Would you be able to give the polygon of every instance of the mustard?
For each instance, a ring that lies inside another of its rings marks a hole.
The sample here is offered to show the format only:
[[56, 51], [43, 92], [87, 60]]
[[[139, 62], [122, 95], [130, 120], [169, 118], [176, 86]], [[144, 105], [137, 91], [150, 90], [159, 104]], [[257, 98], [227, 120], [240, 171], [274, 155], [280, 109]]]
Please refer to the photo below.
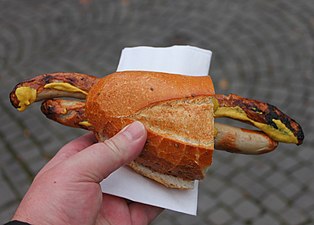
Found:
[[219, 107], [215, 112], [215, 117], [229, 117], [240, 120], [245, 121], [247, 121], [251, 123], [255, 126], [260, 129], [264, 132], [270, 137], [274, 140], [276, 141], [288, 143], [298, 143], [298, 140], [290, 129], [286, 127], [286, 125], [279, 120], [275, 119], [272, 119], [272, 123], [273, 121], [279, 129], [277, 129], [267, 124], [257, 122], [247, 117], [247, 116], [244, 110], [243, 110], [238, 106], [234, 107]]
[[61, 91], [72, 92], [81, 93], [85, 95], [87, 95], [87, 92], [72, 85], [68, 83], [60, 82], [61, 83], [56, 82], [54, 83], [50, 83], [45, 85], [44, 88], [60, 90]]
[[218, 133], [218, 130], [215, 126], [214, 128], [214, 137], [217, 137]]
[[271, 120], [275, 123], [279, 130], [280, 130], [286, 133], [286, 135], [284, 135], [280, 138], [282, 138], [282, 142], [289, 142], [287, 143], [291, 142], [297, 144], [298, 142], [298, 140], [290, 129], [287, 128], [285, 124], [280, 121], [280, 120], [273, 119]]
[[212, 98], [213, 106], [214, 104], [214, 110], [213, 108], [214, 112], [216, 112], [216, 111], [219, 107], [219, 103], [217, 99], [216, 98]]
[[29, 87], [20, 87], [16, 89], [15, 94], [19, 102], [18, 106], [19, 106], [18, 110], [22, 112], [23, 111], [32, 103], [36, 100], [37, 94], [37, 90]]
[[83, 122], [79, 122], [79, 126], [80, 125], [84, 126], [89, 127], [93, 125], [87, 121], [81, 121]]

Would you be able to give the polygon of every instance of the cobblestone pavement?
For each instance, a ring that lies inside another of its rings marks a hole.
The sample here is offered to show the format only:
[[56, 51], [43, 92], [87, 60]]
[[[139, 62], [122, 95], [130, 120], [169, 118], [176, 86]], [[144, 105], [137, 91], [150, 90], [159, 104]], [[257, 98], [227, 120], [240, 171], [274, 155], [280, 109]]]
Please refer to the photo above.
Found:
[[0, 224], [8, 220], [13, 213], [35, 174], [60, 147], [69, 140], [80, 135], [83, 131], [67, 128], [47, 120], [41, 115], [38, 105], [23, 113], [19, 113], [10, 106], [7, 95], [15, 83], [38, 74], [57, 71], [75, 71], [102, 76], [115, 71], [122, 48], [128, 46], [146, 45], [157, 46], [167, 46], [175, 44], [188, 44], [212, 50], [214, 54], [211, 71], [218, 93], [233, 93], [269, 102], [279, 107], [302, 124], [306, 135], [304, 145], [300, 146], [281, 144], [277, 151], [257, 157], [238, 155], [222, 152], [215, 152], [213, 165], [210, 169], [206, 180], [200, 183], [200, 191], [198, 217], [190, 216], [168, 211], [163, 212], [153, 224], [213, 224], [217, 225], [230, 224], [274, 225], [281, 224], [314, 224], [314, 154], [312, 149], [314, 126], [313, 118], [314, 108], [314, 1], [308, 0], [295, 1], [291, 0], [255, 1], [243, 0], [229, 1], [225, 0], [201, 1], [141, 1], [137, 0], [105, 1], [72, 0], [68, 1], [36, 1], [0, 0], [0, 168]]

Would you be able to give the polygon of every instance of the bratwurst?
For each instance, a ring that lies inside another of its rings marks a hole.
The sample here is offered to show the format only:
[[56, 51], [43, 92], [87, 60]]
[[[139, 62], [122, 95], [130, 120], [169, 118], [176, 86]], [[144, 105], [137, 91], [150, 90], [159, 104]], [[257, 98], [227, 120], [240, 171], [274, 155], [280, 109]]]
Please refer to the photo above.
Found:
[[[183, 189], [192, 188], [194, 180], [204, 179], [206, 169], [212, 163], [212, 153], [214, 148], [231, 152], [247, 154], [259, 154], [269, 152], [275, 149], [279, 142], [301, 144], [304, 137], [301, 126], [274, 106], [255, 100], [245, 98], [232, 94], [227, 96], [215, 94], [213, 84], [210, 76], [196, 77], [164, 73], [140, 71], [127, 71], [125, 72], [117, 72], [101, 78], [83, 74], [73, 73], [57, 73], [41, 75], [16, 85], [10, 95], [11, 103], [20, 111], [24, 111], [32, 102], [44, 100], [41, 108], [43, 113], [49, 118], [67, 126], [82, 128], [94, 132], [99, 141], [103, 141], [115, 134], [125, 126], [135, 121], [141, 121], [146, 127], [148, 134], [148, 139], [140, 156], [128, 165], [135, 171], [168, 187]], [[260, 129], [259, 131], [239, 128], [217, 123], [213, 118], [227, 117], [248, 123]], [[74, 99], [59, 99], [62, 97], [70, 97]]]

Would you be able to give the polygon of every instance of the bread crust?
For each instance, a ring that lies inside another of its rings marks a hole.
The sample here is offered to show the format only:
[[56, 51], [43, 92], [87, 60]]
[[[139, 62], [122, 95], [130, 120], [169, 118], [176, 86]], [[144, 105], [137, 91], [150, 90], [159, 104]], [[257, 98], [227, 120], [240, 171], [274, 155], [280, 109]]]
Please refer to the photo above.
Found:
[[141, 154], [134, 162], [156, 172], [180, 178], [189, 181], [203, 179], [205, 174], [205, 170], [212, 163], [212, 155], [214, 147], [214, 132], [213, 103], [211, 97], [214, 93], [212, 81], [209, 76], [201, 77], [192, 77], [162, 73], [133, 71], [115, 73], [100, 80], [90, 89], [86, 103], [86, 112], [88, 120], [93, 126], [98, 136], [110, 137], [120, 131], [123, 127], [136, 120], [143, 122], [148, 132], [148, 139]]
[[139, 110], [151, 104], [162, 101], [174, 99], [191, 97], [203, 95], [214, 95], [214, 87], [210, 76], [196, 77], [164, 73], [137, 71], [128, 71], [126, 72], [116, 72], [101, 79], [93, 86], [91, 88], [87, 97], [88, 111], [91, 110], [90, 115], [92, 115], [93, 111], [102, 112], [101, 114], [108, 117], [113, 116], [117, 117], [126, 116], [133, 114]]

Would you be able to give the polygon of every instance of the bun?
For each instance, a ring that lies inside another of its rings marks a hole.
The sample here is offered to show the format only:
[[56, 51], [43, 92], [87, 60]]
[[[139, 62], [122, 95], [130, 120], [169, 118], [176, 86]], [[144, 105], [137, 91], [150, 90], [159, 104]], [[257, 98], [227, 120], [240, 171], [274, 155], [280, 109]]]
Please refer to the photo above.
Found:
[[194, 181], [187, 180], [177, 177], [170, 175], [162, 174], [154, 171], [138, 163], [133, 161], [129, 165], [133, 170], [142, 175], [158, 182], [169, 188], [182, 189], [192, 189], [194, 186]]
[[162, 73], [141, 72], [137, 71], [116, 73], [100, 80], [91, 89], [86, 100], [86, 112], [88, 120], [93, 126], [100, 139], [113, 136], [125, 126], [134, 121], [140, 121], [145, 125], [148, 135], [148, 140], [141, 154], [130, 166], [137, 172], [169, 187], [182, 189], [191, 188], [194, 180], [199, 180], [204, 178], [206, 168], [211, 165], [214, 146], [214, 122], [213, 113], [214, 107], [211, 95], [215, 94], [210, 76], [192, 77]]

